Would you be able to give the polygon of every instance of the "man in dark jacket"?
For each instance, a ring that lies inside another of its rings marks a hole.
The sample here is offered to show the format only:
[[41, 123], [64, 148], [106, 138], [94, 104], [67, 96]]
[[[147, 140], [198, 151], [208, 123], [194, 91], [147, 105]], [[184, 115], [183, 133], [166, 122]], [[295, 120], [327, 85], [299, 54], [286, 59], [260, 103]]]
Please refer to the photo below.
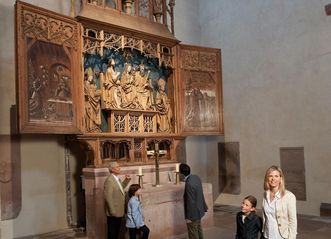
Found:
[[186, 164], [182, 163], [179, 168], [179, 172], [185, 176], [185, 179], [184, 206], [185, 219], [187, 224], [189, 239], [203, 239], [203, 234], [201, 224], [201, 219], [204, 215], [207, 210], [208, 209], [204, 198], [201, 180], [198, 176], [190, 173], [190, 167]]

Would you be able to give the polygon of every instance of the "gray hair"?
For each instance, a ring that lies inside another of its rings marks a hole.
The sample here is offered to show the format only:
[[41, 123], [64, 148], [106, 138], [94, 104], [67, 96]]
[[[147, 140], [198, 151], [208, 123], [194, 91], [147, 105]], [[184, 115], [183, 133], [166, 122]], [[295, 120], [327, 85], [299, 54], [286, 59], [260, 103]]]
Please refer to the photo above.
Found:
[[115, 161], [111, 162], [110, 162], [108, 167], [109, 169], [109, 171], [111, 171], [113, 167], [114, 168], [119, 166], [119, 163]]

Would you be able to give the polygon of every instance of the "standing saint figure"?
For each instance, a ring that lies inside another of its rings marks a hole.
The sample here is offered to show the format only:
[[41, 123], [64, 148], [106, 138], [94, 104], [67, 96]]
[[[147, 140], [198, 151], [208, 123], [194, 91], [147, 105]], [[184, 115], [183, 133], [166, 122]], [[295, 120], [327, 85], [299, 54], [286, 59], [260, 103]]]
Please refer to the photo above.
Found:
[[142, 62], [139, 66], [139, 70], [135, 72], [135, 85], [136, 87], [138, 100], [141, 106], [142, 106], [144, 110], [149, 109], [151, 109], [151, 88], [150, 83], [148, 78], [149, 76], [150, 71], [148, 71], [146, 75], [145, 71], [145, 67], [143, 63]]
[[103, 84], [104, 90], [104, 95], [103, 95], [105, 107], [106, 109], [113, 108], [119, 108], [121, 103], [121, 89], [119, 77], [120, 72], [116, 72], [115, 69], [115, 63], [114, 59], [110, 59], [108, 63], [108, 67], [105, 74], [105, 80]]
[[173, 116], [170, 101], [165, 91], [166, 82], [164, 79], [160, 78], [158, 81], [158, 89], [155, 98], [155, 108], [158, 112], [157, 116], [158, 132], [162, 132], [171, 133], [172, 129], [172, 120]]
[[101, 109], [100, 105], [101, 95], [101, 90], [96, 87], [94, 76], [94, 72], [90, 66], [85, 72], [84, 92], [85, 98], [85, 123], [86, 131], [89, 132], [101, 132], [100, 125], [101, 127]]
[[42, 85], [40, 78], [35, 78], [37, 79], [33, 80], [31, 88], [28, 93], [32, 92], [30, 97], [29, 100], [29, 116], [32, 117], [41, 117], [42, 115], [42, 99], [40, 93], [41, 90], [43, 86]]
[[132, 68], [131, 64], [127, 63], [126, 63], [124, 67], [124, 70], [121, 77], [122, 97], [122, 101], [121, 106], [122, 108], [126, 108], [133, 109], [142, 108], [139, 103], [137, 95], [136, 88], [134, 84], [134, 76], [132, 73]]

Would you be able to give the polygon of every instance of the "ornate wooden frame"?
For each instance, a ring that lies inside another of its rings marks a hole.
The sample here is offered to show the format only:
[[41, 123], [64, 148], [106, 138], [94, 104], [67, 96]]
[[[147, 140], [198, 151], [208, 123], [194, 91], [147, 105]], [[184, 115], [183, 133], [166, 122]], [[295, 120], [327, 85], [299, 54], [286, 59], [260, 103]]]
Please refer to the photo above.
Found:
[[179, 87], [179, 119], [180, 131], [182, 135], [219, 135], [224, 134], [223, 122], [222, 91], [221, 66], [221, 53], [220, 49], [202, 47], [178, 44], [177, 47], [177, 68]]
[[[83, 90], [82, 85], [78, 79], [81, 75], [80, 73], [81, 57], [80, 24], [74, 20], [68, 17], [18, 1], [16, 4], [16, 20], [17, 72], [17, 83], [19, 118], [19, 129], [21, 133], [53, 133], [76, 134], [81, 132], [82, 116], [82, 94]], [[49, 56], [51, 51], [52, 57]]]

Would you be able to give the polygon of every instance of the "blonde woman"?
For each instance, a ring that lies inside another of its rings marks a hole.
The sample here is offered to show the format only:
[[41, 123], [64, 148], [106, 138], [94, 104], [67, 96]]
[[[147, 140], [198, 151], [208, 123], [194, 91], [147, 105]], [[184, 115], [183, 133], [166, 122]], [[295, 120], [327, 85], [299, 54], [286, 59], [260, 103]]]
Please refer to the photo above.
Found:
[[297, 220], [296, 203], [296, 199], [295, 195], [291, 192], [285, 189], [285, 181], [283, 172], [280, 167], [276, 166], [272, 166], [267, 169], [265, 176], [264, 183], [264, 188], [265, 192], [263, 198], [262, 206], [263, 216], [263, 234], [265, 238], [272, 239], [295, 239], [297, 232]]

